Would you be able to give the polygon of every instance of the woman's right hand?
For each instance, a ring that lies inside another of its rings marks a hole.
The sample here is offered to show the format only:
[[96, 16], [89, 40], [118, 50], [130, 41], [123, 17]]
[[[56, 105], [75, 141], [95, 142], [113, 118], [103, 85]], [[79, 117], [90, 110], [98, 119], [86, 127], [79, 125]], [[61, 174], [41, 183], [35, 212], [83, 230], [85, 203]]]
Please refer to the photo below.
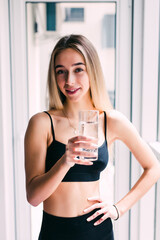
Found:
[[85, 151], [81, 149], [94, 149], [98, 147], [97, 143], [97, 139], [89, 137], [83, 136], [77, 136], [68, 140], [68, 144], [66, 146], [66, 151], [64, 155], [65, 161], [70, 167], [72, 167], [76, 164], [85, 165], [91, 165], [94, 163], [90, 160], [92, 159], [82, 159], [85, 157], [89, 157], [91, 158], [96, 156], [96, 153], [89, 151]]

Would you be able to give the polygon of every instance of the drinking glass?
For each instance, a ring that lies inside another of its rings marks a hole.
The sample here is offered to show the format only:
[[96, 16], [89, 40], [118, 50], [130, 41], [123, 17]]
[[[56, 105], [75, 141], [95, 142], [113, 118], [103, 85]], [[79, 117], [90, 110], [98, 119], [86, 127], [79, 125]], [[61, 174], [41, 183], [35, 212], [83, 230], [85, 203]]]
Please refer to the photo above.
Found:
[[83, 110], [79, 112], [79, 135], [83, 136], [92, 137], [96, 140], [95, 142], [97, 145], [94, 149], [86, 149], [84, 148], [80, 150], [90, 152], [96, 153], [94, 157], [81, 157], [81, 159], [85, 159], [93, 161], [98, 159], [98, 131], [99, 119], [99, 111], [95, 110]]

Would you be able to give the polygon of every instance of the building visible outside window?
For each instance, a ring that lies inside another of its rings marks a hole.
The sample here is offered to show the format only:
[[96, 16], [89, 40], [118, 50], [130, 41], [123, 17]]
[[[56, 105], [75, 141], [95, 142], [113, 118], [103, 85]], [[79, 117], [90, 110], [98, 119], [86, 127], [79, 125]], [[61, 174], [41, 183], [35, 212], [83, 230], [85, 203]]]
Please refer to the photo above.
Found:
[[84, 22], [84, 8], [65, 8], [65, 21], [68, 22]]
[[102, 23], [102, 47], [105, 48], [115, 48], [115, 27], [116, 15], [114, 14], [106, 14], [103, 16]]
[[46, 3], [46, 30], [49, 31], [56, 31], [56, 3]]

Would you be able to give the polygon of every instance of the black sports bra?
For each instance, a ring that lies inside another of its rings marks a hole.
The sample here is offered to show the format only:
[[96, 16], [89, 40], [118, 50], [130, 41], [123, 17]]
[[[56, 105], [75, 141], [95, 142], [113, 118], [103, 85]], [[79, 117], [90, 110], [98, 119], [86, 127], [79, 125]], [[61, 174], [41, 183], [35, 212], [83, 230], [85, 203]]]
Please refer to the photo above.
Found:
[[[95, 181], [99, 180], [100, 176], [100, 172], [104, 170], [108, 163], [108, 157], [109, 159], [108, 152], [107, 142], [106, 135], [106, 114], [104, 111], [105, 131], [105, 140], [103, 144], [98, 148], [98, 159], [95, 161], [93, 161], [93, 165], [88, 166], [84, 165], [80, 165], [76, 164], [72, 167], [69, 170], [63, 179], [62, 182], [82, 182]], [[66, 145], [65, 144], [55, 140], [55, 136], [54, 131], [53, 124], [51, 116], [48, 112], [44, 111], [50, 118], [53, 137], [53, 141], [52, 142], [47, 149], [46, 157], [45, 172], [49, 171], [54, 165], [62, 156], [65, 152]]]

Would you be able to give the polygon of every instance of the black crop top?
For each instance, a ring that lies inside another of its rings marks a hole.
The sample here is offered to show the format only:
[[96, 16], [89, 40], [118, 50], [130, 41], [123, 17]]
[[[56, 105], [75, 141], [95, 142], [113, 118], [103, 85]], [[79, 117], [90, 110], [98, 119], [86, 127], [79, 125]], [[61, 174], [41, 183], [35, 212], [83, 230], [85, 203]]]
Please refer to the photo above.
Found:
[[[90, 166], [84, 165], [80, 165], [76, 164], [72, 167], [69, 170], [63, 179], [62, 182], [83, 182], [94, 181], [99, 180], [100, 176], [100, 172], [104, 170], [108, 163], [108, 151], [106, 135], [106, 114], [104, 111], [105, 131], [105, 140], [103, 144], [99, 147], [98, 148], [98, 159], [95, 161], [93, 161], [93, 165], [88, 165]], [[51, 121], [51, 125], [53, 137], [53, 141], [52, 142], [47, 149], [46, 158], [45, 168], [45, 172], [49, 171], [52, 167], [62, 156], [65, 152], [66, 145], [60, 142], [55, 140], [55, 136], [54, 131], [52, 119], [49, 113], [45, 111], [45, 113], [49, 115]]]

